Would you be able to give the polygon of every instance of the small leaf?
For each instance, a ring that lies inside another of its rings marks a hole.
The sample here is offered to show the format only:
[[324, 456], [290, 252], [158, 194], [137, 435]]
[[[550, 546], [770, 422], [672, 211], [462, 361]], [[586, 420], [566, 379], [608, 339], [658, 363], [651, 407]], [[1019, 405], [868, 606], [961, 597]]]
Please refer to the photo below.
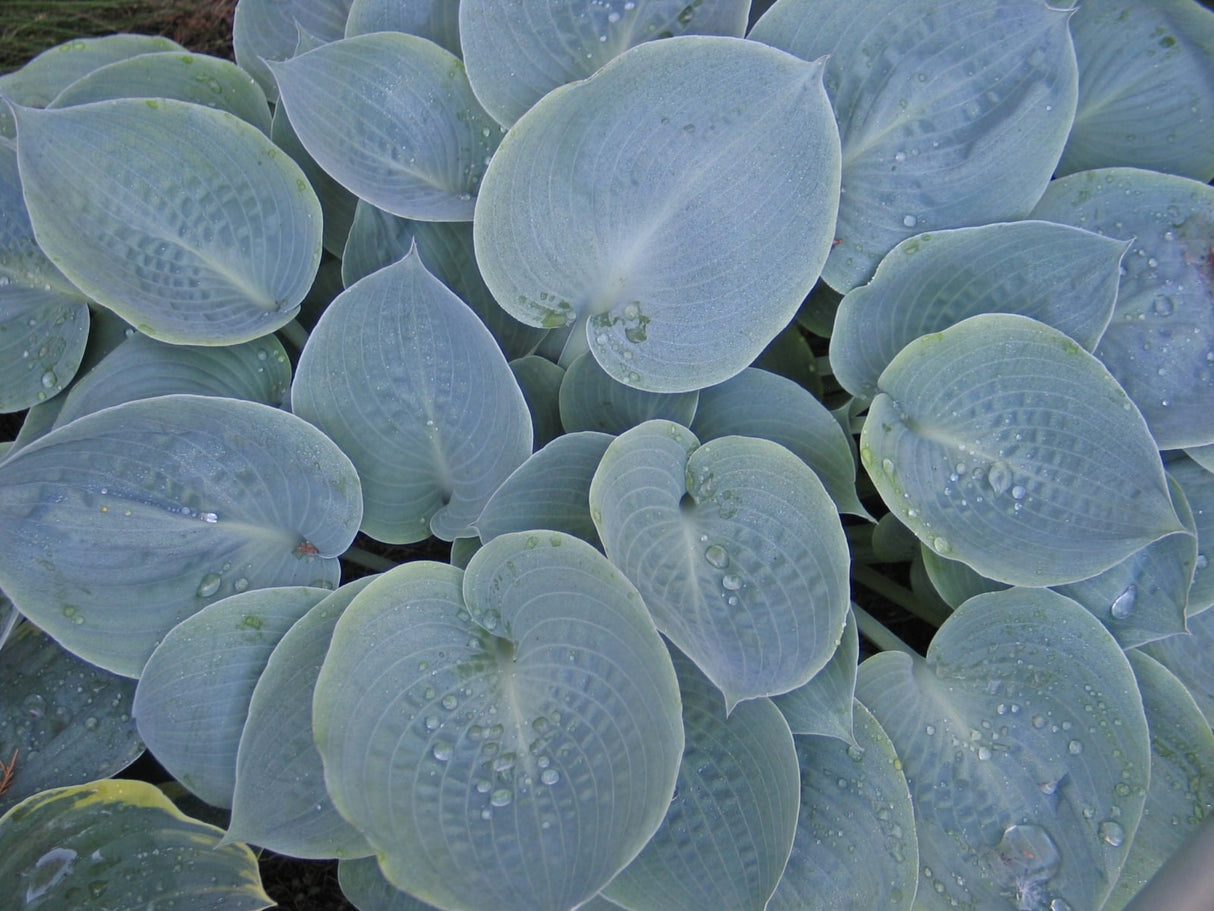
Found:
[[0, 586], [24, 614], [70, 650], [94, 664], [125, 676], [137, 677], [151, 651], [169, 629], [215, 599], [247, 589], [303, 584], [336, 585], [340, 567], [335, 559], [351, 544], [361, 515], [361, 496], [355, 469], [337, 447], [305, 421], [265, 405], [211, 397], [175, 395], [127, 403], [79, 418], [26, 445], [0, 464]]
[[276, 0], [239, 0], [233, 21], [233, 46], [237, 63], [255, 78], [271, 102], [278, 102], [278, 86], [266, 62], [288, 58], [294, 55], [301, 31], [321, 42], [331, 42], [343, 37], [351, 0], [293, 0], [289, 4]]
[[473, 228], [477, 258], [486, 283], [502, 306], [529, 326], [572, 327], [576, 339], [616, 381], [652, 392], [685, 392], [723, 381], [744, 369], [792, 318], [817, 276], [833, 235], [839, 165], [836, 131], [821, 81], [821, 68], [750, 41], [731, 38], [689, 36], [642, 44], [616, 58], [591, 78], [550, 92], [509, 131], [484, 175]]
[[339, 443], [358, 468], [367, 501], [362, 529], [377, 540], [394, 543], [418, 542], [433, 533], [446, 540], [473, 534], [470, 527], [495, 489], [530, 453], [532, 431], [525, 401], [493, 337], [470, 309], [427, 271], [416, 253], [361, 280], [334, 300], [315, 327], [300, 358], [291, 395], [292, 409]]
[[1088, 350], [1093, 350], [1110, 321], [1117, 292], [1118, 267], [1127, 245], [1096, 234], [1048, 222], [1024, 221], [920, 234], [902, 241], [881, 261], [871, 282], [847, 293], [840, 304], [831, 338], [830, 361], [839, 383], [854, 395], [870, 399], [877, 391], [878, 377], [898, 352], [917, 337], [942, 330], [970, 316], [991, 312], [1020, 313], [1059, 329]]
[[674, 787], [683, 741], [677, 683], [669, 656], [635, 590], [616, 569], [586, 543], [555, 532], [501, 535], [474, 554], [466, 574], [450, 566], [422, 561], [407, 563], [377, 578], [355, 598], [338, 623], [315, 689], [314, 724], [330, 793], [342, 814], [364, 832], [390, 882], [434, 906], [557, 911], [588, 900], [639, 852], [659, 825]]
[[44, 791], [23, 801], [0, 818], [0, 893], [22, 901], [27, 909], [108, 908], [141, 908], [171, 905], [183, 911], [205, 911], [221, 903], [229, 911], [258, 911], [275, 905], [263, 891], [256, 859], [246, 845], [219, 845], [221, 830], [181, 814], [157, 787], [142, 781], [101, 780], [87, 784]]
[[478, 183], [501, 135], [498, 125], [481, 108], [468, 85], [461, 60], [426, 39], [400, 33], [382, 32], [334, 41], [284, 61], [270, 64], [291, 121], [306, 149], [325, 171], [357, 196], [382, 209], [404, 217], [436, 221], [471, 221]]
[[687, 657], [672, 653], [682, 695], [685, 745], [675, 793], [662, 824], [641, 853], [604, 889], [604, 896], [631, 911], [698, 911], [705, 908], [763, 911], [784, 870], [797, 826], [800, 784], [796, 750], [786, 720], [769, 700], [759, 699], [738, 706], [727, 718], [718, 691]]
[[232, 344], [262, 336], [292, 320], [315, 274], [320, 256], [320, 214], [316, 199], [298, 168], [255, 128], [227, 113], [169, 99], [121, 99], [55, 110], [18, 109], [18, 159], [27, 208], [38, 244], [55, 265], [83, 292], [144, 332], [166, 342], [185, 344]]
[[838, 121], [843, 153], [843, 192], [833, 248], [823, 270], [824, 281], [844, 293], [869, 280], [882, 257], [900, 241], [918, 233], [1024, 218], [1045, 189], [1061, 154], [1076, 109], [1078, 74], [1067, 22], [1073, 12], [1033, 0], [1002, 0], [978, 4], [965, 0], [864, 0], [842, 5], [823, 0], [779, 0], [754, 26], [749, 36], [810, 61], [827, 55], [825, 82]]
[[700, 392], [663, 393], [649, 392], [632, 388], [616, 381], [588, 353], [580, 356], [569, 365], [562, 380], [558, 400], [562, 424], [566, 432], [591, 431], [619, 434], [649, 419], [663, 419], [686, 425], [690, 424], [696, 412]]
[[1214, 346], [1214, 322], [1210, 320], [1211, 238], [1214, 233], [1214, 187], [1184, 178], [1127, 168], [1114, 168], [1078, 173], [1052, 182], [1031, 216], [1073, 225], [1133, 243], [1124, 260], [1113, 319], [1095, 352], [1141, 410], [1160, 448], [1182, 448], [1214, 442], [1214, 364], [1207, 358]]
[[186, 788], [212, 806], [231, 807], [236, 774], [237, 750], [253, 691], [274, 647], [291, 625], [329, 594], [325, 589], [291, 587], [244, 592], [208, 606], [170, 630], [152, 653], [144, 667], [135, 692], [133, 713], [142, 738], [161, 764]]
[[1123, 866], [1142, 813], [1150, 769], [1150, 739], [1135, 676], [1117, 642], [1086, 610], [1063, 596], [1041, 589], [1014, 589], [969, 599], [940, 627], [924, 659], [897, 652], [880, 653], [861, 664], [856, 695], [870, 708], [896, 748], [910, 785], [919, 845], [920, 877], [916, 907], [931, 911], [954, 906], [1045, 908], [1055, 899], [1075, 908], [1101, 908]]
[[1012, 314], [983, 314], [907, 344], [883, 372], [861, 436], [861, 457], [889, 509], [940, 555], [966, 563], [982, 575], [1004, 583], [1040, 586], [1069, 583], [1100, 573], [1151, 542], [1184, 529], [1172, 506], [1158, 453], [1141, 415], [1102, 365], [1069, 337], [1035, 320]]
[[857, 746], [854, 734], [853, 717], [854, 694], [859, 654], [859, 636], [854, 614], [849, 610], [840, 643], [830, 661], [805, 684], [787, 693], [772, 698], [788, 723], [793, 734], [833, 737], [853, 746]]
[[590, 509], [609, 558], [637, 585], [659, 629], [723, 691], [727, 710], [743, 699], [784, 693], [804, 684], [831, 659], [842, 633], [848, 608], [847, 546], [835, 507], [813, 472], [791, 452], [770, 441], [744, 437], [724, 437], [701, 445], [691, 432], [670, 422], [650, 421], [616, 438], [604, 455], [590, 487]]

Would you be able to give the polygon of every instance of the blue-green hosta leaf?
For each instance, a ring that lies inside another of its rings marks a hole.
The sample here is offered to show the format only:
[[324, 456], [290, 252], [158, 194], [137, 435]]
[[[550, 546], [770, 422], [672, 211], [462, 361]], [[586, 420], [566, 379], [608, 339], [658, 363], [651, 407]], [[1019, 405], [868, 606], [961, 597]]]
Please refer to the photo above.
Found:
[[23, 410], [55, 396], [69, 383], [79, 367], [87, 342], [90, 320], [86, 300], [37, 247], [23, 199], [15, 150], [0, 144], [0, 412], [6, 413]]
[[911, 531], [892, 513], [887, 513], [880, 518], [872, 529], [871, 544], [874, 555], [878, 561], [890, 563], [911, 561], [921, 549], [921, 544]]
[[843, 192], [835, 235], [838, 240], [822, 272], [826, 282], [844, 293], [867, 281], [884, 255], [900, 241], [915, 234], [1024, 217], [1040, 197], [1060, 157], [1077, 104], [1077, 67], [1067, 24], [1072, 12], [1035, 0], [1000, 0], [976, 4], [966, 0], [871, 0], [841, 5], [824, 0], [779, 0], [753, 28], [750, 37], [811, 60], [830, 54], [824, 80], [838, 120], [843, 149]]
[[258, 130], [226, 112], [168, 99], [121, 99], [55, 110], [18, 110], [18, 155], [25, 198], [37, 243], [62, 272], [87, 295], [159, 340], [184, 344], [232, 344], [261, 336], [291, 321], [315, 274], [320, 255], [320, 215], [317, 199], [298, 168]]
[[1214, 663], [1208, 659], [1214, 647], [1214, 607], [1188, 617], [1186, 623], [1188, 632], [1148, 643], [1140, 649], [1164, 665], [1183, 682], [1209, 723], [1214, 726]]
[[348, 584], [324, 598], [288, 629], [269, 657], [253, 689], [237, 748], [231, 819], [224, 841], [246, 841], [288, 856], [309, 858], [356, 857], [371, 853], [363, 836], [339, 815], [325, 789], [322, 763], [312, 735], [312, 703], [316, 680], [336, 623], [352, 599], [374, 579], [368, 576]]
[[924, 659], [897, 652], [880, 653], [861, 664], [856, 694], [882, 725], [902, 761], [914, 805], [921, 867], [916, 907], [929, 911], [953, 907], [1047, 909], [1053, 900], [1067, 903], [1054, 907], [1100, 908], [1117, 878], [1142, 813], [1150, 768], [1150, 738], [1134, 673], [1118, 644], [1090, 613], [1064, 596], [1041, 589], [1015, 589], [976, 597], [965, 603], [940, 627]]
[[[117, 34], [95, 38], [73, 39], [43, 51], [19, 69], [0, 77], [0, 95], [15, 104], [32, 107], [47, 107], [63, 89], [97, 68], [141, 54], [172, 51], [185, 52], [185, 48], [166, 37], [131, 34]], [[14, 137], [15, 127], [8, 106], [0, 103], [0, 137]]]
[[530, 355], [510, 361], [510, 366], [527, 402], [532, 417], [534, 441], [533, 448], [538, 450], [564, 433], [559, 411], [559, 391], [564, 375], [564, 369], [555, 363], [537, 355]]
[[950, 608], [955, 609], [969, 599], [978, 595], [1005, 590], [1011, 587], [1007, 584], [986, 578], [964, 563], [942, 556], [928, 544], [920, 542], [918, 546], [925, 571], [935, 591]]
[[348, 286], [369, 273], [404, 258], [415, 242], [422, 261], [430, 271], [471, 307], [491, 331], [509, 360], [529, 355], [548, 331], [524, 325], [510, 315], [496, 302], [480, 275], [473, 252], [471, 225], [467, 223], [411, 222], [360, 201], [343, 255], [342, 266], [343, 281]]
[[24, 614], [70, 650], [94, 664], [127, 676], [138, 676], [149, 654], [169, 629], [214, 599], [247, 589], [303, 584], [336, 585], [340, 569], [336, 557], [348, 547], [357, 530], [362, 508], [358, 477], [348, 458], [320, 432], [297, 417], [261, 404], [211, 397], [173, 395], [123, 404], [82, 417], [28, 444], [0, 464], [0, 586]]
[[795, 736], [801, 775], [801, 809], [796, 836], [787, 867], [767, 907], [768, 911], [804, 911], [808, 908], [826, 908], [853, 911], [908, 911], [915, 900], [918, 850], [910, 795], [901, 763], [890, 740], [869, 711], [857, 702], [854, 707], [856, 744], [850, 747], [831, 737]]
[[171, 346], [137, 334], [124, 341], [77, 381], [69, 392], [53, 424], [59, 426], [84, 415], [124, 402], [170, 394], [211, 395], [259, 402], [277, 407], [282, 401], [290, 384], [291, 368], [285, 349], [274, 335], [229, 347]]
[[170, 98], [227, 111], [269, 135], [271, 122], [270, 112], [264, 92], [246, 72], [229, 61], [207, 55], [164, 51], [155, 53], [145, 53], [99, 67], [64, 88], [47, 107], [60, 108], [119, 98]]
[[510, 130], [488, 167], [478, 200], [474, 229], [477, 257], [484, 279], [501, 305], [526, 324], [550, 327], [570, 326], [609, 374], [630, 386], [660, 392], [689, 391], [726, 380], [746, 367], [790, 320], [818, 275], [833, 236], [839, 172], [838, 136], [821, 81], [822, 68], [752, 42], [732, 38], [690, 36], [640, 44], [615, 59], [590, 79], [553, 90]]
[[1147, 4], [1115, 0], [1080, 3], [1070, 23], [1080, 72], [1078, 110], [1057, 172], [1061, 174], [1108, 166], [1134, 166], [1186, 176], [1205, 182], [1214, 177], [1214, 56], [1214, 12], [1188, 0], [1157, 0]]
[[1184, 449], [1185, 454], [1208, 471], [1214, 472], [1214, 444], [1208, 444], [1203, 446], [1189, 447]]
[[375, 858], [368, 857], [350, 860], [342, 859], [338, 865], [338, 880], [343, 896], [360, 911], [435, 911], [434, 906], [420, 900], [398, 889], [384, 877]]
[[1202, 820], [1214, 812], [1214, 736], [1192, 697], [1178, 679], [1162, 665], [1137, 649], [1126, 652], [1136, 675], [1149, 726], [1152, 746], [1150, 782], [1142, 819], [1135, 835], [1120, 878], [1106, 908], [1121, 908], [1140, 890], [1166, 860], [1176, 853]]
[[835, 507], [815, 474], [791, 452], [770, 441], [744, 437], [724, 437], [701, 445], [691, 432], [671, 422], [650, 421], [618, 437], [605, 452], [590, 488], [590, 510], [609, 558], [637, 585], [659, 629], [723, 691], [728, 710], [743, 699], [784, 693], [803, 685], [827, 663], [838, 647], [848, 611], [847, 545]]
[[650, 419], [662, 419], [689, 426], [696, 412], [699, 395], [697, 390], [674, 393], [649, 392], [624, 385], [609, 376], [590, 354], [586, 353], [574, 360], [565, 371], [558, 398], [562, 425], [566, 432], [597, 431], [616, 435]]
[[243, 592], [209, 605], [171, 629], [148, 658], [135, 691], [133, 712], [140, 735], [161, 764], [185, 787], [212, 806], [231, 807], [236, 775], [237, 750], [254, 688], [275, 646], [289, 627], [330, 593], [323, 588], [285, 587]]
[[466, 569], [473, 555], [483, 546], [479, 537], [470, 537], [468, 538], [458, 538], [451, 542], [451, 548], [449, 564], [461, 569]]
[[853, 706], [859, 651], [859, 633], [854, 614], [849, 611], [840, 643], [830, 661], [805, 684], [785, 694], [773, 697], [773, 701], [785, 717], [793, 734], [833, 737], [855, 747]]
[[755, 359], [751, 366], [790, 379], [816, 397], [821, 397], [824, 388], [816, 357], [805, 335], [794, 322], [786, 326]]
[[0, 799], [0, 813], [32, 794], [54, 787], [77, 784], [112, 775], [129, 765], [144, 751], [130, 716], [134, 681], [114, 676], [73, 656], [29, 623], [21, 623], [6, 639], [0, 653], [0, 669], [4, 682], [0, 697], [0, 761], [16, 770]]
[[1208, 569], [1211, 557], [1214, 557], [1214, 472], [1189, 459], [1173, 460], [1166, 465], [1168, 473], [1175, 483], [1179, 484], [1191, 510], [1196, 527], [1197, 548], [1191, 585], [1188, 591], [1187, 611], [1190, 615], [1201, 612], [1214, 605], [1214, 572]]
[[632, 584], [588, 544], [555, 531], [497, 537], [474, 555], [466, 572], [439, 563], [411, 562], [381, 576], [356, 597], [338, 623], [316, 686], [314, 724], [331, 796], [339, 809], [369, 839], [390, 882], [441, 908], [568, 909], [590, 898], [643, 847], [658, 826], [671, 797], [684, 744], [677, 683], [669, 656]]
[[986, 577], [1006, 583], [1036, 586], [1064, 584], [1100, 573], [1151, 542], [1184, 529], [1172, 506], [1158, 453], [1141, 414], [1098, 360], [1058, 330], [1021, 315], [984, 313], [908, 344], [883, 372], [861, 436], [861, 457], [885, 503], [917, 536], [943, 556], [962, 561]]
[[158, 788], [142, 781], [109, 780], [45, 791], [27, 799], [0, 818], [0, 893], [22, 903], [19, 907], [47, 911], [88, 908], [145, 908], [172, 907], [180, 911], [208, 911], [220, 904], [230, 911], [258, 911], [275, 905], [262, 889], [256, 858], [246, 845], [218, 846], [222, 830], [181, 814]]
[[375, 206], [401, 216], [432, 221], [468, 221], [472, 218], [475, 196], [482, 173], [501, 136], [498, 126], [481, 108], [469, 86], [460, 59], [422, 37], [384, 31], [332, 42], [271, 66], [291, 122], [308, 152], [339, 183]]
[[296, 51], [302, 31], [316, 41], [331, 42], [343, 37], [351, 0], [239, 0], [233, 22], [233, 45], [237, 63], [254, 77], [272, 102], [278, 103], [278, 86], [266, 62], [290, 58]]
[[817, 475], [841, 512], [869, 518], [856, 493], [856, 464], [849, 441], [838, 422], [818, 399], [792, 380], [763, 370], [748, 368], [735, 377], [721, 384], [702, 390], [694, 419], [689, 426], [702, 442], [729, 435], [759, 437], [781, 444], [802, 459]]
[[1095, 351], [1142, 411], [1160, 448], [1181, 448], [1214, 442], [1214, 333], [1209, 304], [1212, 291], [1211, 238], [1214, 233], [1214, 188], [1189, 179], [1128, 168], [1114, 168], [1077, 173], [1052, 182], [1031, 216], [1066, 223], [1133, 243], [1122, 264], [1126, 274], [1121, 277], [1113, 319]]
[[615, 0], [608, 2], [584, 0], [554, 4], [544, 0], [528, 0], [508, 5], [490, 0], [463, 0], [459, 5], [459, 20], [462, 42], [473, 88], [484, 107], [503, 125], [512, 125], [545, 94], [559, 86], [588, 77], [613, 58], [641, 42], [681, 35], [714, 35], [740, 37], [744, 34], [750, 5], [746, 0], [708, 0], [699, 3], [686, 0]]
[[836, 378], [851, 394], [870, 399], [877, 391], [878, 378], [899, 350], [919, 336], [939, 331], [968, 317], [989, 312], [1020, 313], [1055, 327], [1092, 351], [1110, 321], [1117, 292], [1119, 264], [1127, 245], [1091, 232], [1043, 221], [1025, 221], [926, 233], [902, 241], [881, 261], [871, 282], [847, 293], [839, 306], [831, 340], [830, 359]]
[[726, 717], [716, 688], [684, 655], [672, 653], [682, 696], [685, 745], [674, 796], [660, 828], [638, 856], [604, 888], [604, 896], [629, 911], [698, 911], [707, 907], [724, 911], [763, 911], [784, 870], [793, 844], [800, 805], [800, 784], [796, 749], [786, 720], [769, 699], [759, 699], [742, 704]]
[[350, 6], [345, 29], [345, 38], [375, 32], [402, 32], [428, 39], [458, 57], [462, 56], [459, 28], [459, 3], [452, 0], [413, 0], [407, 4], [396, 0], [353, 0]]
[[361, 280], [334, 300], [314, 329], [298, 363], [290, 400], [294, 412], [322, 429], [348, 453], [360, 472], [366, 501], [363, 530], [376, 539], [394, 543], [416, 542], [434, 534], [446, 540], [475, 533], [469, 528], [493, 491], [531, 453], [532, 429], [526, 403], [495, 341], [476, 315], [427, 270], [416, 253]]
[[612, 438], [609, 434], [592, 431], [579, 431], [557, 437], [532, 455], [501, 484], [489, 499], [474, 525], [482, 541], [486, 542], [505, 533], [538, 529], [553, 529], [573, 535], [600, 549], [602, 545], [590, 513], [589, 492], [593, 475]]

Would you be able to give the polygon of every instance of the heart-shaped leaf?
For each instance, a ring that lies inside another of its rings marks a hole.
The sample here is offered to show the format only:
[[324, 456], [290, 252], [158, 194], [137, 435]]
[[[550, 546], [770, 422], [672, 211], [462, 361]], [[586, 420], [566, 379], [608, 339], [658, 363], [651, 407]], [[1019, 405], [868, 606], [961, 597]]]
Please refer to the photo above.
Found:
[[557, 532], [501, 535], [475, 554], [466, 572], [442, 564], [414, 561], [382, 575], [357, 596], [338, 622], [315, 689], [314, 725], [330, 792], [338, 809], [366, 835], [386, 876], [394, 885], [440, 908], [567, 909], [588, 900], [640, 851], [660, 823], [674, 786], [684, 742], [677, 683], [669, 656], [633, 586], [590, 545]]
[[843, 5], [824, 0], [779, 0], [752, 29], [750, 37], [812, 61], [828, 54], [825, 81], [838, 122], [843, 148], [843, 191], [835, 235], [838, 241], [822, 271], [824, 280], [843, 293], [869, 280], [882, 257], [899, 241], [918, 233], [1025, 217], [1046, 186], [1061, 155], [1076, 108], [1078, 74], [1067, 22], [1073, 12], [1033, 0], [994, 0], [976, 5], [968, 0], [864, 0]]
[[178, 344], [232, 344], [262, 336], [292, 320], [316, 272], [320, 254], [320, 208], [301, 171], [258, 130], [228, 113], [174, 100], [128, 98], [54, 110], [17, 109], [18, 157], [25, 200], [39, 247], [81, 291], [153, 337]]
[[566, 432], [591, 431], [619, 434], [649, 419], [663, 419], [689, 426], [695, 414], [699, 397], [699, 391], [675, 393], [648, 392], [619, 383], [606, 373], [596, 360], [587, 353], [580, 356], [569, 365], [562, 380], [558, 400], [562, 424]]
[[1134, 243], [1124, 259], [1114, 316], [1095, 352], [1141, 410], [1160, 448], [1181, 448], [1214, 442], [1214, 363], [1207, 357], [1214, 348], [1214, 322], [1210, 320], [1211, 238], [1214, 233], [1214, 187], [1184, 178], [1127, 168], [1080, 172], [1053, 182], [1033, 211], [1032, 217], [1070, 224]]
[[573, 327], [577, 340], [615, 380], [649, 391], [682, 393], [726, 380], [747, 366], [791, 319], [818, 275], [833, 236], [839, 169], [837, 134], [821, 81], [822, 68], [744, 39], [693, 36], [640, 44], [615, 59], [590, 79], [553, 90], [508, 132], [487, 170], [478, 199], [474, 229], [476, 253], [486, 283], [502, 306], [529, 326]]
[[142, 908], [172, 905], [182, 911], [206, 911], [220, 903], [231, 911], [258, 911], [275, 905], [262, 889], [256, 858], [246, 845], [218, 845], [222, 830], [181, 814], [157, 787], [141, 781], [103, 780], [45, 791], [30, 797], [0, 818], [0, 892], [30, 909]]
[[866, 708], [857, 702], [854, 707], [856, 744], [849, 746], [832, 737], [802, 736], [794, 737], [801, 771], [801, 807], [796, 836], [787, 867], [767, 907], [768, 911], [803, 911], [808, 908], [909, 910], [914, 902], [918, 874], [916, 832], [907, 782], [899, 759], [887, 735]]
[[300, 358], [291, 395], [291, 409], [337, 441], [357, 466], [367, 500], [362, 529], [377, 540], [398, 543], [419, 542], [434, 533], [445, 540], [474, 534], [470, 527], [495, 489], [531, 452], [532, 429], [526, 403], [494, 338], [471, 310], [426, 270], [416, 252], [358, 282], [332, 302], [313, 331]]
[[859, 634], [854, 614], [849, 611], [841, 641], [830, 661], [805, 684], [787, 693], [772, 698], [788, 722], [793, 734], [835, 737], [851, 746], [858, 746], [853, 731], [853, 710], [856, 675], [859, 656]]
[[1134, 673], [1117, 643], [1090, 613], [1063, 595], [1040, 589], [1017, 589], [979, 596], [965, 603], [940, 627], [924, 660], [898, 651], [879, 654], [861, 664], [856, 692], [890, 737], [901, 760], [914, 804], [921, 867], [916, 908], [1007, 907], [1046, 909], [1053, 900], [1074, 908], [1100, 908], [1119, 875], [1143, 810], [1150, 769], [1150, 739]]
[[907, 344], [883, 372], [861, 436], [861, 457], [885, 503], [918, 537], [942, 555], [966, 563], [982, 575], [1005, 583], [1039, 586], [1069, 583], [1100, 573], [1147, 544], [1173, 532], [1186, 532], [1172, 506], [1158, 453], [1141, 415], [1099, 361], [1062, 332], [1019, 314], [983, 314]]
[[545, 0], [526, 0], [509, 6], [489, 0], [464, 0], [459, 5], [460, 30], [471, 83], [482, 104], [502, 125], [511, 125], [548, 92], [561, 85], [588, 77], [626, 49], [642, 42], [685, 34], [743, 36], [750, 4], [744, 0], [632, 0], [610, 3], [582, 0], [553, 4]]
[[334, 443], [301, 419], [264, 405], [214, 397], [175, 395], [127, 403], [79, 418], [23, 447], [0, 464], [0, 585], [21, 611], [73, 653], [116, 673], [136, 677], [158, 641], [177, 623], [218, 598], [248, 589], [300, 584], [335, 585], [340, 571], [336, 558], [353, 540], [361, 514], [360, 488], [354, 468]]
[[660, 630], [723, 691], [727, 710], [743, 699], [786, 692], [802, 685], [828, 662], [839, 644], [848, 608], [848, 548], [835, 507], [814, 473], [791, 452], [768, 440], [728, 436], [701, 445], [691, 431], [670, 422], [650, 421], [620, 436], [607, 448], [590, 487], [590, 508], [608, 557], [637, 585]]
[[338, 814], [325, 788], [322, 762], [312, 734], [312, 705], [316, 679], [330, 643], [334, 626], [352, 599], [374, 579], [370, 576], [351, 582], [321, 600], [288, 629], [269, 656], [253, 690], [237, 749], [231, 819], [224, 841], [246, 841], [289, 856], [310, 858], [355, 857], [371, 853], [364, 837]]
[[1214, 46], [1214, 12], [1188, 0], [1159, 0], [1146, 4], [1110, 1], [1078, 4], [1070, 21], [1080, 73], [1078, 107], [1058, 171], [1062, 175], [1094, 168], [1127, 165], [1182, 175], [1204, 182], [1214, 177], [1214, 62], [1209, 49]]
[[459, 28], [459, 4], [444, 0], [418, 0], [408, 3], [401, 3], [397, 0], [354, 0], [350, 5], [345, 27], [345, 37], [377, 32], [402, 32], [428, 39], [458, 57], [462, 55]]
[[837, 379], [851, 394], [868, 399], [876, 394], [879, 375], [899, 351], [914, 338], [944, 329], [968, 317], [989, 312], [1020, 313], [1055, 327], [1089, 350], [1094, 349], [1111, 318], [1117, 290], [1119, 264], [1127, 245], [1093, 233], [1048, 222], [1024, 221], [920, 234], [902, 241], [881, 261], [871, 282], [847, 293], [840, 304], [831, 338], [830, 361]]
[[468, 84], [460, 59], [424, 38], [400, 33], [381, 32], [334, 41], [270, 66], [292, 124], [306, 149], [325, 171], [360, 198], [397, 215], [432, 221], [471, 221], [478, 183], [501, 135], [497, 123], [480, 107]]
[[277, 103], [279, 99], [277, 85], [266, 61], [283, 60], [295, 54], [301, 32], [320, 42], [331, 42], [343, 37], [351, 0], [291, 0], [290, 4], [275, 0], [239, 0], [233, 20], [233, 47], [237, 63], [256, 79], [270, 101]]
[[718, 691], [687, 657], [672, 652], [682, 697], [685, 746], [675, 793], [662, 825], [640, 854], [604, 889], [604, 896], [631, 911], [697, 911], [708, 908], [763, 911], [784, 870], [797, 826], [800, 785], [796, 750], [786, 720], [767, 698], [741, 704], [727, 718]]

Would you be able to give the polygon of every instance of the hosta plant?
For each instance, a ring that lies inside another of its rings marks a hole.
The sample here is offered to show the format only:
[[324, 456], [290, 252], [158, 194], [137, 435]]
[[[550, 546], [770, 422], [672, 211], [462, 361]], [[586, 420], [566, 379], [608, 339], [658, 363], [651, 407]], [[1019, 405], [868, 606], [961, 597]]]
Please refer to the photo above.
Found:
[[[1125, 908], [1214, 808], [1214, 570], [1214, 57], [1214, 14], [1190, 0], [1094, 0], [1066, 9], [1037, 0], [778, 0], [760, 15], [743, 0], [239, 0], [234, 63], [193, 54], [163, 39], [126, 35], [62, 44], [0, 81], [0, 409], [25, 418], [0, 457], [1, 702], [0, 891], [22, 908], [266, 908], [252, 849], [340, 861], [341, 888], [359, 909], [996, 909], [1093, 911]], [[177, 783], [162, 790], [111, 778], [147, 747]], [[912, 621], [933, 633], [920, 654], [864, 608]]]

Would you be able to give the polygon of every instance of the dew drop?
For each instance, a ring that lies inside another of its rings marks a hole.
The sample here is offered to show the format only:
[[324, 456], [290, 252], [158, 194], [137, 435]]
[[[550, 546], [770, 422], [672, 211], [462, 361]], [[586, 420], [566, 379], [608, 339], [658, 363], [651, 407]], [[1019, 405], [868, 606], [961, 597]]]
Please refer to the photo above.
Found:
[[742, 586], [742, 581], [740, 577], [734, 574], [727, 574], [722, 579], [722, 587], [729, 591], [738, 591]]
[[513, 799], [513, 792], [505, 788], [500, 788], [493, 791], [490, 796], [490, 802], [493, 807], [504, 807], [510, 804]]
[[1068, 752], [1073, 755], [1077, 755], [1083, 753], [1083, 745], [1081, 741], [1077, 740], [1071, 740], [1067, 746]]
[[458, 700], [456, 696], [452, 694], [448, 694], [441, 698], [440, 703], [445, 710], [453, 710], [458, 707]]
[[1101, 822], [1098, 828], [1098, 832], [1101, 839], [1104, 843], [1112, 847], [1119, 847], [1124, 843], [1125, 833], [1123, 827], [1112, 819]]
[[45, 371], [41, 377], [41, 385], [47, 390], [54, 388], [58, 381], [57, 375], [52, 371]]
[[545, 768], [540, 775], [540, 781], [544, 784], [549, 786], [554, 785], [560, 781], [560, 775], [557, 770], [550, 768]]
[[1006, 462], [998, 461], [992, 464], [987, 474], [987, 481], [993, 491], [997, 495], [1001, 495], [1012, 487], [1013, 474], [1010, 467]]
[[1019, 501], [1023, 500], [1027, 493], [1026, 488], [1022, 485], [1016, 485], [1011, 488], [1011, 494], [1013, 499]]
[[1110, 614], [1115, 619], [1124, 620], [1131, 616], [1135, 607], [1137, 591], [1136, 585], [1131, 583], [1115, 598], [1110, 606]]
[[435, 743], [432, 750], [433, 755], [436, 760], [446, 762], [452, 757], [452, 745], [448, 743], [439, 741]]
[[201, 580], [195, 595], [201, 598], [207, 598], [214, 595], [218, 592], [222, 581], [220, 575], [214, 572], [206, 574]]
[[1154, 313], [1159, 316], [1169, 316], [1174, 312], [1175, 304], [1171, 297], [1164, 295], [1160, 295], [1154, 299], [1153, 306]]
[[424, 723], [427, 731], [435, 731], [440, 725], [440, 719], [436, 716], [427, 716]]
[[932, 544], [933, 549], [938, 553], [942, 555], [945, 555], [951, 552], [951, 545], [945, 537], [938, 536], [933, 539]]
[[908, 228], [914, 228], [917, 224], [918, 220], [917, 217], [912, 214], [907, 214], [902, 220], [903, 225]]
[[216, 513], [210, 512], [200, 513], [200, 517], [206, 524], [218, 524], [218, 517]]
[[977, 758], [981, 761], [988, 761], [992, 756], [992, 752], [988, 747], [982, 746], [977, 751]]
[[233, 581], [233, 588], [234, 592], [238, 593], [246, 591], [249, 587], [250, 584], [248, 578], [241, 577]]
[[[1000, 842], [986, 853], [985, 860], [993, 878], [999, 886], [1024, 898], [1038, 893], [1042, 885], [1056, 873], [1060, 865], [1061, 858], [1057, 847], [1047, 832], [1038, 825], [1026, 824], [1009, 826], [1004, 832]], [[1039, 907], [1034, 905], [1021, 904], [1021, 907]]]
[[492, 783], [486, 779], [478, 779], [475, 783], [475, 788], [478, 793], [485, 794], [489, 792], [492, 788]]
[[886, 457], [882, 462], [882, 468], [886, 474], [891, 474], [895, 471], [895, 466], [892, 460]]
[[705, 560], [714, 567], [720, 569], [727, 567], [730, 561], [728, 552], [722, 547], [718, 545], [710, 545], [704, 552]]

